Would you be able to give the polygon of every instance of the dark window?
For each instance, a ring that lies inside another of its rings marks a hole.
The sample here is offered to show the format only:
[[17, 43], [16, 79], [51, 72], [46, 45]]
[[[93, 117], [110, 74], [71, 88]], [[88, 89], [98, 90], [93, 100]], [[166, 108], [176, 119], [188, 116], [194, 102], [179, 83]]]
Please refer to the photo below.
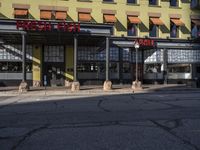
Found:
[[200, 66], [196, 67], [196, 72], [199, 73], [200, 73]]
[[171, 73], [190, 73], [190, 65], [188, 64], [171, 64], [169, 65], [168, 66], [168, 71]]
[[149, 36], [152, 37], [157, 37], [158, 35], [158, 27], [155, 25], [151, 23], [150, 22], [149, 32]]
[[174, 38], [178, 37], [178, 28], [180, 28], [173, 23], [171, 23], [170, 28], [170, 37]]
[[156, 0], [149, 0], [149, 5], [158, 5], [158, 1]]
[[178, 0], [170, 0], [170, 6], [178, 7]]
[[137, 25], [135, 24], [128, 23], [128, 27], [127, 34], [129, 36], [137, 36]]
[[127, 0], [127, 3], [131, 3], [136, 4], [137, 0]]
[[198, 26], [193, 23], [192, 22], [191, 28], [192, 26], [191, 33], [191, 37], [200, 37], [200, 26]]
[[[9, 73], [16, 72], [20, 72], [18, 73], [22, 72], [22, 62], [0, 62], [0, 72], [11, 72]], [[26, 72], [32, 72], [32, 62], [26, 62]]]
[[103, 0], [103, 2], [113, 2], [115, 0]]
[[130, 63], [123, 63], [123, 73], [130, 73], [131, 69]]
[[192, 9], [193, 8], [194, 8], [198, 6], [199, 4], [198, 0], [191, 0], [191, 5], [190, 3]]

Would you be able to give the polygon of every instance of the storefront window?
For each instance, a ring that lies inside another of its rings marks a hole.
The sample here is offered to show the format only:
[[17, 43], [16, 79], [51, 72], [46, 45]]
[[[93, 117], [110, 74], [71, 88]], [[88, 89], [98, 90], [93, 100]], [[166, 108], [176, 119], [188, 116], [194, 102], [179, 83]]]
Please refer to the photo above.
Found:
[[129, 48], [123, 48], [123, 61], [130, 62], [131, 62], [131, 49]]
[[130, 73], [131, 71], [131, 67], [130, 63], [123, 63], [123, 73]]
[[[20, 72], [18, 73], [22, 72], [22, 62], [0, 62], [0, 72], [11, 72], [9, 73], [16, 72]], [[32, 72], [32, 63], [30, 62], [26, 62], [26, 67], [25, 67], [26, 69], [27, 74], [28, 72]]]
[[79, 62], [77, 68], [78, 72], [97, 72], [102, 73], [100, 72], [104, 73], [105, 71], [105, 63], [103, 62], [99, 63], [101, 62]]
[[168, 72], [171, 73], [190, 73], [190, 64], [172, 64], [168, 65]]
[[193, 8], [197, 7], [199, 3], [198, 0], [191, 0], [191, 8]]
[[110, 72], [114, 73], [118, 73], [118, 65], [120, 64], [116, 63], [110, 63], [110, 69], [109, 67], [110, 71]]
[[157, 64], [159, 63], [155, 64], [145, 64], [144, 67], [144, 72], [147, 73], [161, 73], [161, 64]]

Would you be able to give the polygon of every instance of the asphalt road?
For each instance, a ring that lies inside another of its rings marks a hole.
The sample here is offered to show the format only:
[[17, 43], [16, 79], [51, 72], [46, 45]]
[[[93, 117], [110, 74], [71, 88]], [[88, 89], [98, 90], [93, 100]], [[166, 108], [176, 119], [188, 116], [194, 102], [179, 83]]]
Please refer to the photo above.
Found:
[[0, 150], [200, 150], [200, 93], [190, 91], [178, 92], [139, 94], [135, 94], [91, 96], [87, 97], [88, 96], [44, 97], [35, 96], [0, 97]]

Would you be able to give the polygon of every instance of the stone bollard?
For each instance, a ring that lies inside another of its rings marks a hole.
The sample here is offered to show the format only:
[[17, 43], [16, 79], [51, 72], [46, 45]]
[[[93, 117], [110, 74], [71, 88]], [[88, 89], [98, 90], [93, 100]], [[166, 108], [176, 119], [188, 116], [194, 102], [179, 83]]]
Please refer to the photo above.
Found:
[[142, 85], [140, 81], [133, 81], [132, 84], [132, 89], [135, 91], [142, 90]]
[[108, 80], [107, 79], [104, 83], [103, 88], [104, 91], [108, 91], [112, 89], [112, 82]]
[[80, 83], [78, 82], [72, 82], [71, 89], [71, 91], [79, 91], [80, 89]]
[[27, 82], [26, 81], [22, 81], [20, 84], [19, 88], [19, 92], [22, 93], [23, 92], [27, 92], [29, 90], [29, 86]]

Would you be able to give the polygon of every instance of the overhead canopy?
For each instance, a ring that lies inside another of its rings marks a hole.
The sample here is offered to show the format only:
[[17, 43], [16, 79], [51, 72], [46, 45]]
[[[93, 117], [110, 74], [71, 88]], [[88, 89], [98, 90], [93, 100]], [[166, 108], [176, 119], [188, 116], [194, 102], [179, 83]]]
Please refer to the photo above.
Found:
[[150, 18], [150, 21], [155, 25], [164, 25], [163, 21], [159, 18]]
[[28, 10], [26, 9], [15, 9], [14, 11], [14, 15], [21, 16], [26, 16], [28, 14]]
[[51, 19], [51, 11], [49, 10], [41, 10], [40, 13], [40, 18], [43, 19]]
[[200, 19], [198, 20], [192, 20], [192, 21], [195, 25], [200, 26]]
[[67, 12], [65, 11], [56, 11], [55, 18], [59, 20], [65, 20], [67, 16]]
[[134, 16], [128, 16], [128, 19], [130, 23], [137, 24], [141, 23], [141, 21], [138, 17]]
[[177, 19], [169, 19], [177, 26], [184, 26], [185, 25], [181, 20], [176, 18]]
[[117, 20], [114, 14], [104, 14], [104, 18], [106, 23], [113, 23], [117, 21]]
[[90, 22], [92, 18], [90, 13], [79, 13], [79, 21]]

